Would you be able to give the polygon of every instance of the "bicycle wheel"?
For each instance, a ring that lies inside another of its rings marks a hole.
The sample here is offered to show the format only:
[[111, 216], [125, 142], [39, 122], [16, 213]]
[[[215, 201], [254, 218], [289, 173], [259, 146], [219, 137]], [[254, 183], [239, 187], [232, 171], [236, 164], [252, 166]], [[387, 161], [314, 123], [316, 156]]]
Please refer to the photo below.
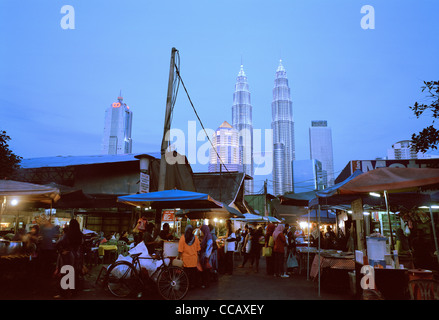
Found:
[[135, 268], [131, 263], [125, 261], [121, 261], [116, 263], [112, 264], [108, 270], [106, 278], [106, 285], [109, 290], [114, 296], [124, 298], [129, 296], [135, 293], [138, 293], [139, 289], [140, 280], [139, 275]]
[[174, 266], [170, 266], [168, 267], [164, 267], [160, 273], [157, 279], [157, 285], [159, 293], [164, 299], [169, 300], [179, 300], [183, 299], [186, 295], [188, 291], [189, 287], [189, 279], [186, 273], [182, 268]]

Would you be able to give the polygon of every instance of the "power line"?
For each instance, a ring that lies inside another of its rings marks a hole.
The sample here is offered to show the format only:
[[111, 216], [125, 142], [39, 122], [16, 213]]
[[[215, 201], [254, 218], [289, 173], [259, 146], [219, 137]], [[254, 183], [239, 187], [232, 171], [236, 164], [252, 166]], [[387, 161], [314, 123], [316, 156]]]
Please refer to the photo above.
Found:
[[[224, 163], [222, 159], [219, 155], [210, 138], [206, 131], [206, 130], [202, 122], [194, 105], [186, 87], [180, 73], [179, 66], [175, 65], [176, 73], [182, 85], [194, 112], [208, 140], [215, 152], [218, 158], [221, 163], [220, 166], [223, 166], [226, 170], [228, 174], [231, 174], [227, 167]], [[240, 185], [233, 179], [234, 180], [232, 180], [239, 189]], [[178, 51], [177, 49], [177, 54], [179, 58], [179, 55]], [[245, 185], [244, 183], [244, 187], [245, 189]], [[180, 61], [180, 59], [177, 60]]]

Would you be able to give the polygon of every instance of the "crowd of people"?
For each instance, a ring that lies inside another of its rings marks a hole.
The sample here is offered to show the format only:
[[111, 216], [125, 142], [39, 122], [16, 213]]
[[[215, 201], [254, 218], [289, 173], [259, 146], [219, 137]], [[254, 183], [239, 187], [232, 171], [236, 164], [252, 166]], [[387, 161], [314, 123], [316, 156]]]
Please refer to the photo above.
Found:
[[[242, 263], [237, 268], [244, 268], [247, 262], [250, 264], [250, 268], [258, 274], [261, 256], [264, 256], [266, 260], [266, 274], [286, 278], [293, 272], [295, 267], [290, 267], [287, 263], [289, 257], [296, 254], [296, 245], [295, 234], [296, 228], [287, 224], [281, 224], [275, 225], [270, 223], [263, 229], [262, 227], [254, 228], [246, 224], [243, 231], [238, 230], [237, 252], [243, 259]], [[268, 252], [263, 253], [263, 248], [269, 248]]]
[[[219, 268], [224, 275], [233, 275], [236, 261], [242, 261], [236, 268], [245, 268], [247, 263], [251, 269], [256, 273], [260, 272], [259, 266], [262, 257], [266, 258], [266, 271], [267, 275], [286, 278], [295, 271], [296, 265], [288, 264], [288, 258], [296, 254], [295, 227], [291, 227], [287, 224], [268, 224], [265, 228], [261, 227], [255, 228], [246, 224], [243, 230], [239, 229], [234, 231], [232, 223], [230, 219], [226, 223], [226, 233], [222, 240], [225, 245], [218, 246], [215, 229], [212, 225], [203, 225], [199, 228], [194, 228], [191, 224], [187, 224], [185, 231], [179, 240], [179, 257], [183, 262], [183, 266], [189, 277], [191, 288], [198, 287], [204, 288], [208, 287], [214, 276], [217, 280]], [[271, 254], [263, 254], [263, 248], [271, 247]], [[222, 264], [221, 269], [218, 261]]]
[[[296, 237], [300, 235], [300, 229], [281, 223], [277, 225], [270, 223], [264, 227], [256, 227], [246, 224], [243, 230], [239, 229], [235, 231], [231, 220], [226, 221], [226, 234], [218, 241], [216, 229], [212, 224], [195, 227], [188, 223], [183, 234], [178, 236], [174, 234], [168, 223], [164, 223], [161, 230], [154, 224], [141, 217], [131, 232], [125, 231], [120, 233], [112, 232], [106, 235], [101, 232], [93, 237], [93, 246], [98, 246], [102, 244], [114, 244], [122, 240], [132, 248], [143, 241], [149, 253], [153, 253], [159, 248], [163, 248], [163, 241], [178, 241], [178, 255], [177, 260], [181, 260], [183, 267], [189, 276], [191, 288], [199, 287], [204, 288], [209, 287], [211, 283], [218, 280], [219, 274], [232, 275], [235, 268], [244, 268], [248, 266], [254, 273], [259, 273], [261, 257], [266, 260], [266, 274], [277, 277], [286, 278], [290, 276], [298, 265], [290, 262], [296, 254]], [[18, 234], [32, 260], [40, 277], [50, 278], [61, 276], [61, 269], [63, 265], [70, 265], [74, 267], [75, 273], [75, 289], [79, 288], [81, 279], [87, 271], [85, 267], [87, 249], [90, 245], [90, 238], [82, 233], [77, 220], [72, 219], [62, 230], [51, 224], [49, 220], [33, 226], [27, 234], [23, 233]], [[56, 298], [65, 297], [74, 294], [78, 290], [64, 290], [58, 286]], [[322, 235], [322, 239], [333, 239], [332, 233], [329, 229], [327, 235]]]

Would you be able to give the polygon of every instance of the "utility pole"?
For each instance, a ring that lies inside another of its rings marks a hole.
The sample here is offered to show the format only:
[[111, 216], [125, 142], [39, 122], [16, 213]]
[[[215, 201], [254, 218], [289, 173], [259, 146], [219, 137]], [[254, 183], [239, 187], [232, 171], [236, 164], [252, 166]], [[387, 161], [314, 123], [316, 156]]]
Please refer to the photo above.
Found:
[[165, 190], [166, 172], [166, 151], [168, 147], [168, 141], [166, 141], [166, 137], [170, 129], [171, 123], [171, 115], [172, 101], [174, 76], [175, 62], [175, 54], [177, 49], [173, 47], [171, 53], [170, 67], [168, 84], [168, 88], [166, 105], [166, 109], [164, 125], [164, 130], [161, 148], [161, 152], [160, 171], [159, 176], [158, 191], [162, 191]]
[[264, 214], [265, 216], [269, 216], [267, 204], [267, 178], [264, 182], [264, 209], [265, 213]]
[[[158, 187], [158, 191], [165, 191], [166, 173], [166, 168], [167, 164], [166, 159], [166, 153], [168, 146], [168, 142], [166, 138], [171, 126], [171, 116], [172, 102], [174, 78], [175, 60], [175, 54], [177, 51], [177, 49], [173, 47], [171, 53], [170, 67], [168, 84], [168, 88], [166, 106], [166, 110], [164, 124], [164, 129], [161, 147], [161, 155], [159, 177]], [[161, 222], [162, 208], [156, 209], [155, 222], [156, 227], [160, 231]]]

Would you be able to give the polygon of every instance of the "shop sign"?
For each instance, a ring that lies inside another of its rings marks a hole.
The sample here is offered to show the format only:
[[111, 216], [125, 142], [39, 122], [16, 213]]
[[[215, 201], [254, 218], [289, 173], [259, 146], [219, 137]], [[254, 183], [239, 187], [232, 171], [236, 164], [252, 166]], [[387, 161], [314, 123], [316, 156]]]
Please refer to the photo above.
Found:
[[363, 220], [363, 206], [362, 199], [360, 198], [351, 203], [352, 213], [352, 219], [355, 220]]
[[439, 163], [439, 159], [414, 159], [410, 160], [361, 160], [351, 161], [351, 173], [352, 173], [359, 169], [363, 172], [365, 172], [379, 168], [386, 167], [393, 168], [391, 167], [412, 168], [423, 168], [434, 167], [432, 168], [438, 167]]
[[140, 188], [139, 192], [142, 193], [149, 193], [150, 185], [150, 177], [148, 174], [141, 172], [140, 175]]
[[162, 222], [173, 222], [174, 220], [175, 210], [163, 210], [162, 215]]

